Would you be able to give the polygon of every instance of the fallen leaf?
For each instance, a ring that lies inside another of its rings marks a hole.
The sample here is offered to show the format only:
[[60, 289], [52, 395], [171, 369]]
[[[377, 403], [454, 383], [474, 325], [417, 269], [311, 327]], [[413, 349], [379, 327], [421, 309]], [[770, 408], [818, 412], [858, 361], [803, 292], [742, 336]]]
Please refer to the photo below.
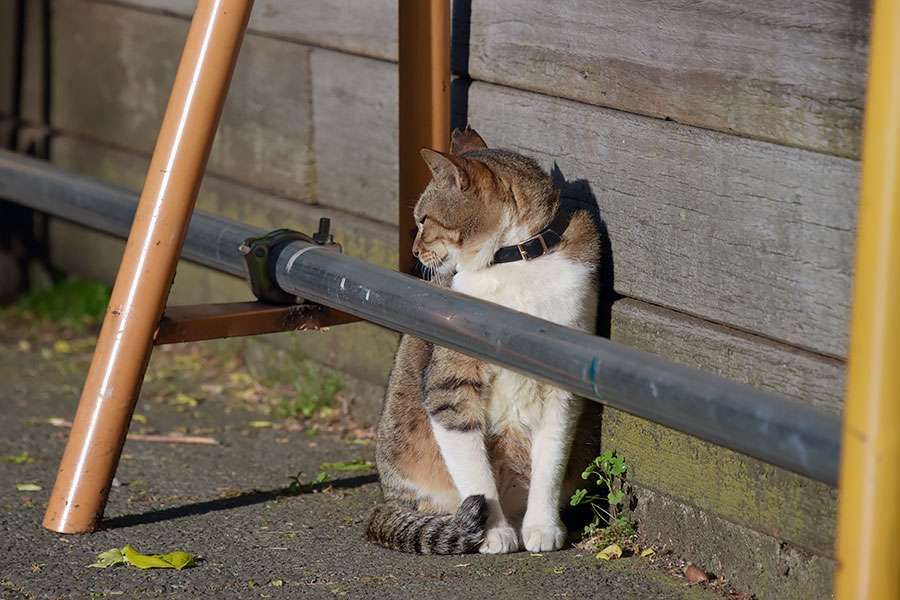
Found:
[[129, 544], [122, 549], [128, 562], [139, 568], [145, 569], [150, 568], [174, 568], [178, 570], [188, 567], [195, 566], [195, 561], [193, 556], [185, 552], [178, 551], [163, 555], [145, 555], [140, 553], [133, 549]]
[[183, 393], [178, 393], [174, 399], [174, 403], [180, 405], [184, 405], [193, 407], [197, 406], [199, 402], [196, 398]]
[[53, 345], [53, 350], [59, 353], [71, 353], [72, 349], [71, 345], [65, 340], [56, 340]]
[[648, 548], [644, 550], [644, 551], [640, 553], [640, 557], [644, 558], [645, 557], [651, 557], [655, 554], [655, 550], [652, 548]]
[[87, 566], [101, 568], [130, 564], [140, 569], [161, 568], [173, 568], [179, 570], [196, 565], [194, 557], [188, 553], [178, 551], [163, 555], [145, 555], [133, 549], [129, 544], [122, 548], [114, 548], [98, 555], [98, 562]]
[[270, 421], [265, 421], [262, 420], [258, 421], [252, 421], [248, 424], [252, 427], [257, 428], [268, 428], [273, 427], [273, 423]]
[[599, 552], [596, 556], [597, 559], [608, 560], [621, 558], [622, 554], [622, 548], [617, 544], [611, 544]]
[[147, 417], [145, 415], [137, 413], [132, 414], [132, 420], [142, 423], [147, 423], [148, 421]]
[[23, 464], [30, 463], [35, 461], [35, 457], [31, 455], [26, 451], [23, 451], [22, 453], [16, 456], [6, 456], [0, 457], [0, 461], [1, 460], [8, 463], [17, 464]]
[[121, 549], [114, 548], [98, 555], [96, 563], [88, 565], [88, 567], [103, 568], [122, 565], [126, 564], [126, 560]]
[[256, 389], [251, 387], [238, 392], [237, 395], [240, 399], [246, 402], [253, 403], [257, 401], [259, 395]]
[[704, 571], [693, 565], [689, 565], [685, 570], [684, 575], [688, 582], [695, 583], [702, 581], [709, 581], [709, 577]]
[[21, 483], [16, 485], [17, 491], [38, 491], [42, 490], [42, 487], [38, 485], [29, 483]]
[[556, 574], [563, 574], [567, 568], [563, 566], [558, 566], [553, 569], [553, 573]]
[[325, 470], [348, 471], [369, 471], [375, 469], [375, 462], [367, 461], [361, 457], [348, 461], [329, 462], [321, 464], [321, 469]]
[[188, 355], [178, 355], [174, 356], [175, 362], [193, 369], [199, 369], [203, 367], [200, 353], [193, 353]]

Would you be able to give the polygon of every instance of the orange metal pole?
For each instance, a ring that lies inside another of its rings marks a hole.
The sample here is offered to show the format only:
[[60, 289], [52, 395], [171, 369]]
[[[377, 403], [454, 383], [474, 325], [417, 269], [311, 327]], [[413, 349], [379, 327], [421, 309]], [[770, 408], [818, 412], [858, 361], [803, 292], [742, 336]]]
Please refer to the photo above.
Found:
[[252, 0], [199, 0], [193, 19], [156, 146], [91, 365], [43, 523], [46, 528], [63, 533], [87, 533], [98, 529], [153, 343], [153, 336], [166, 302], [219, 119], [252, 6]]
[[853, 305], [847, 377], [847, 400], [844, 414], [836, 552], [835, 597], [839, 600], [900, 600], [900, 554], [892, 550], [900, 533], [900, 60], [900, 4], [894, 1], [876, 0], [873, 7], [868, 86], [865, 111]]
[[424, 147], [448, 152], [450, 140], [450, 0], [399, 0], [399, 212], [398, 219], [399, 241], [399, 271], [411, 273], [414, 263], [411, 251], [416, 228], [413, 216], [413, 206], [430, 179], [430, 172], [418, 152]]

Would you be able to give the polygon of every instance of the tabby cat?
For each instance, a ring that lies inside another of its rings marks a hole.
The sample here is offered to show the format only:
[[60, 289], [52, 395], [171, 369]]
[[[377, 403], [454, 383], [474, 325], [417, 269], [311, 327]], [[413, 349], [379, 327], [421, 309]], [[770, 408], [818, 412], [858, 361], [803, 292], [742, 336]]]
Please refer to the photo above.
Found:
[[[584, 401], [563, 390], [410, 336], [404, 336], [396, 355], [377, 432], [376, 458], [384, 500], [369, 516], [364, 534], [372, 542], [403, 551], [442, 554], [469, 552], [504, 553], [523, 548], [533, 552], [556, 550], [563, 545], [566, 533], [558, 509], [565, 490], [580, 481], [580, 468], [590, 460], [597, 413], [585, 410]], [[565, 325], [588, 331], [594, 330], [597, 304], [598, 235], [587, 211], [565, 212], [550, 178], [533, 160], [510, 151], [489, 149], [475, 131], [454, 132], [451, 155], [423, 148], [422, 155], [434, 175], [413, 211], [419, 230], [412, 250], [435, 281], [458, 291]]]

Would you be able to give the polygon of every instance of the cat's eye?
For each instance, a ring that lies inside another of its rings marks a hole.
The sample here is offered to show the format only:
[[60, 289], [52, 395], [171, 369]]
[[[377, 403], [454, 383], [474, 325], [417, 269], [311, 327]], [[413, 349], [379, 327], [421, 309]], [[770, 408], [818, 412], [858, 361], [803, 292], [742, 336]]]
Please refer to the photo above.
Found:
[[424, 226], [427, 216], [423, 216], [419, 221], [417, 225], [420, 228]]

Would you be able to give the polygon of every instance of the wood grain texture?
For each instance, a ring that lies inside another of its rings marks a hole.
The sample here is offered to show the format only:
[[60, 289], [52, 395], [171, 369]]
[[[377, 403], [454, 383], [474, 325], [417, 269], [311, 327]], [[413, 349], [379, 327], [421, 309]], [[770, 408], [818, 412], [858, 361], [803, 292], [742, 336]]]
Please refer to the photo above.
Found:
[[[188, 22], [183, 19], [110, 5], [72, 0], [54, 2], [53, 37], [52, 122], [56, 128], [149, 154], [157, 136], [187, 32]], [[308, 48], [296, 44], [250, 35], [245, 38], [210, 159], [208, 171], [270, 191], [305, 201], [313, 200], [314, 189]]]
[[738, 589], [761, 599], [828, 600], [832, 598], [831, 587], [835, 565], [833, 560], [798, 548], [777, 538], [736, 524], [723, 517], [669, 497], [655, 490], [637, 484], [635, 491], [637, 499], [634, 515], [640, 524], [641, 537], [656, 549], [657, 556], [669, 550], [677, 556], [687, 557], [697, 565], [732, 583]]
[[858, 163], [853, 160], [762, 142], [550, 97], [477, 82], [468, 89], [468, 119], [491, 147], [507, 147], [535, 157], [544, 167], [555, 171], [564, 194], [598, 205], [610, 237], [615, 289], [620, 293], [836, 357], [845, 356], [854, 244]]
[[[795, 3], [755, 0], [737, 3], [730, 0], [619, 2], [615, 0], [483, 0], [456, 0], [471, 5], [467, 72], [475, 79], [701, 126], [708, 128], [849, 157], [859, 156], [870, 12], [866, 0], [828, 0]], [[456, 71], [467, 68], [457, 61]]]
[[[346, 254], [390, 268], [397, 264], [397, 241], [395, 228], [335, 210], [291, 202], [215, 176], [207, 175], [200, 190], [197, 208], [266, 229], [286, 227], [307, 232], [315, 231], [320, 216], [332, 218], [332, 231]], [[296, 333], [299, 343], [293, 346], [308, 358], [340, 370], [368, 383], [366, 401], [368, 405], [359, 409], [366, 418], [377, 417], [380, 394], [371, 389], [386, 382], [399, 337], [397, 333], [372, 324], [362, 323], [331, 328], [327, 331]], [[51, 160], [59, 166], [133, 189], [140, 189], [149, 162], [148, 158], [98, 143], [66, 136], [55, 136], [51, 145]], [[55, 264], [71, 272], [112, 283], [115, 278], [125, 241], [58, 220], [54, 220], [50, 239]], [[186, 304], [248, 300], [253, 297], [245, 281], [187, 261], [180, 261], [170, 297], [172, 303]]]
[[[344, 253], [390, 268], [396, 265], [397, 242], [395, 228], [333, 209], [296, 203], [213, 175], [206, 175], [199, 193], [197, 208], [268, 230], [285, 227], [309, 233], [315, 232], [320, 217], [330, 217], [336, 241], [342, 244]], [[149, 162], [149, 157], [116, 149], [97, 142], [62, 135], [53, 137], [51, 148], [51, 160], [61, 167], [135, 190], [140, 190]]]
[[45, 61], [45, 52], [48, 52], [48, 46], [44, 38], [45, 34], [44, 25], [45, 14], [43, 4], [39, 2], [25, 2], [25, 44], [23, 50], [23, 71], [21, 111], [21, 120], [34, 124], [40, 123], [48, 111], [46, 83], [44, 71]]
[[[327, 0], [259, 0], [255, 2], [249, 25], [250, 31], [276, 36], [314, 46], [332, 49], [365, 56], [397, 61], [397, 2], [389, 0]], [[121, 4], [137, 6], [152, 10], [162, 10], [185, 17], [192, 16], [197, 0], [120, 0]]]
[[628, 460], [628, 481], [658, 490], [679, 501], [722, 516], [733, 522], [807, 549], [827, 555], [831, 554], [835, 534], [837, 489], [753, 459], [693, 437], [614, 409], [605, 409], [603, 414], [602, 445], [604, 449], [612, 449]]
[[318, 202], [323, 205], [336, 207], [384, 222], [396, 224], [398, 212], [398, 74], [396, 64], [325, 50], [313, 50], [311, 58], [313, 113]]
[[803, 351], [772, 341], [632, 299], [625, 298], [614, 303], [612, 309], [612, 340], [694, 367], [839, 414], [843, 406], [845, 365], [843, 361]]
[[[0, 117], [10, 117], [15, 102], [13, 94], [15, 87], [15, 50], [16, 4], [15, 0], [0, 0]], [[1, 138], [0, 143], [4, 142]]]

